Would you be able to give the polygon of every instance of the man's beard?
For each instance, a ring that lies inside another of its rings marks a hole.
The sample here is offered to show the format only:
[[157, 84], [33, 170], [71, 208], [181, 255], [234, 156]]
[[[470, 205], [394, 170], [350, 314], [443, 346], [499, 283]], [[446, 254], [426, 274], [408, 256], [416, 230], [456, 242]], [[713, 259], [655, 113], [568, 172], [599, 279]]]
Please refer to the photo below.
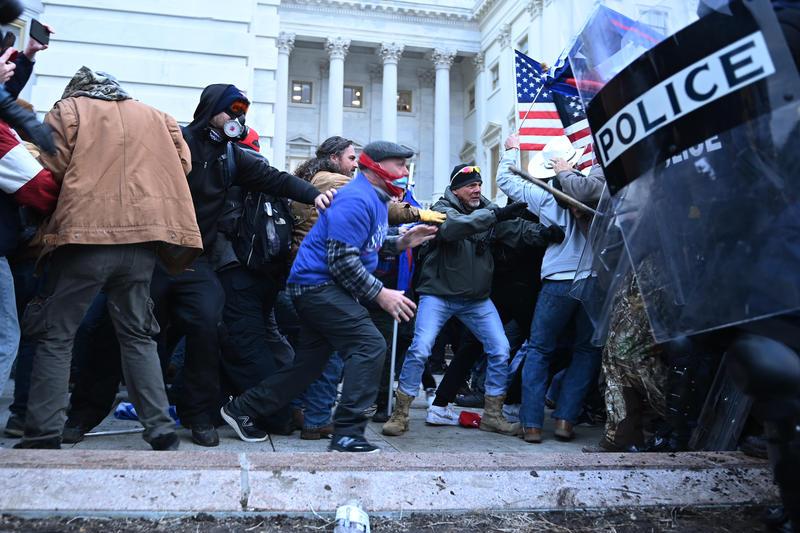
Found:
[[336, 173], [344, 175], [350, 178], [352, 178], [354, 174], [354, 169], [350, 171], [349, 172], [344, 170], [340, 165], [332, 161], [331, 160], [331, 165]]
[[468, 206], [472, 209], [477, 209], [480, 205], [480, 199], [475, 199], [473, 200], [472, 199], [468, 200]]

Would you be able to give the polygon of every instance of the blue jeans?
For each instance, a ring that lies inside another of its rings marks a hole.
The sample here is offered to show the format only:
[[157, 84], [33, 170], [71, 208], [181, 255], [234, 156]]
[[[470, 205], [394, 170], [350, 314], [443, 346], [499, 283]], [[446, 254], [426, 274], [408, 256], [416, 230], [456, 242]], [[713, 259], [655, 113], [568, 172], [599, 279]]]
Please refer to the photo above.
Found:
[[418, 307], [413, 341], [406, 355], [399, 379], [399, 390], [410, 396], [416, 396], [419, 390], [422, 374], [436, 338], [444, 324], [455, 315], [473, 334], [483, 345], [488, 358], [485, 386], [485, 394], [492, 396], [505, 395], [508, 372], [509, 344], [505, 335], [503, 325], [494, 304], [488, 299], [479, 300], [428, 295], [422, 295]]
[[11, 369], [17, 354], [20, 338], [20, 329], [18, 320], [13, 277], [6, 257], [0, 257], [0, 324], [3, 324], [0, 328], [0, 393], [4, 389], [10, 374]]
[[593, 326], [580, 301], [568, 296], [573, 281], [553, 281], [545, 280], [536, 305], [529, 341], [520, 351], [525, 351], [522, 375], [522, 404], [520, 412], [520, 419], [524, 428], [542, 428], [544, 416], [544, 403], [550, 363], [556, 350], [558, 338], [575, 318], [575, 331], [572, 360], [561, 383], [560, 392], [555, 400], [557, 405], [552, 417], [574, 423], [579, 415], [583, 399], [598, 374], [601, 360], [601, 350], [592, 344]]
[[342, 378], [344, 362], [337, 352], [333, 352], [321, 376], [309, 386], [301, 397], [301, 401], [304, 406], [304, 429], [315, 429], [331, 424], [332, 409], [336, 399], [338, 386]]

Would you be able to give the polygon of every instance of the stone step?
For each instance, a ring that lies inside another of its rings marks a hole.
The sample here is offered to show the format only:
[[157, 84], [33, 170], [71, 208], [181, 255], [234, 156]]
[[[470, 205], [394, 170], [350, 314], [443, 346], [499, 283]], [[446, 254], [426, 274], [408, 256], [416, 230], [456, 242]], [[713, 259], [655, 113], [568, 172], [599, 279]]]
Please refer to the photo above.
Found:
[[549, 510], [655, 506], [719, 506], [776, 503], [778, 497], [767, 462], [732, 453], [633, 454], [517, 453], [404, 453], [363, 455], [330, 453], [234, 453], [106, 451], [95, 450], [45, 451], [0, 449], [0, 511], [11, 514], [102, 515], [152, 516], [205, 512], [215, 514], [264, 513], [295, 514], [330, 513], [353, 497], [361, 500], [369, 513]]

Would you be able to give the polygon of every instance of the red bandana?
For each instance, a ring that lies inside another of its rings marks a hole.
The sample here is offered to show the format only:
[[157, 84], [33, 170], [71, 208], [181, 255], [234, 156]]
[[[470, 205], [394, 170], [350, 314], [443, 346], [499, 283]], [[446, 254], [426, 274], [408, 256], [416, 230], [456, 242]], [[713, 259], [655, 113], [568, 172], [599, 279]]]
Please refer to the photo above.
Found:
[[403, 176], [391, 174], [383, 168], [364, 152], [361, 152], [358, 163], [374, 172], [377, 176], [381, 178], [386, 186], [391, 196], [398, 197], [402, 197], [405, 192], [404, 189], [393, 184], [393, 181], [403, 178]]

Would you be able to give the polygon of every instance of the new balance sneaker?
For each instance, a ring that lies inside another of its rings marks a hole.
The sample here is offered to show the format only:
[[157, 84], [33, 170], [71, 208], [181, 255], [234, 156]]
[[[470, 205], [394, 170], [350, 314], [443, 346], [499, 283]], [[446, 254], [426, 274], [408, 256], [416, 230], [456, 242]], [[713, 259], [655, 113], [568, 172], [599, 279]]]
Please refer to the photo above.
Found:
[[236, 433], [239, 438], [246, 442], [264, 442], [268, 437], [268, 433], [255, 426], [250, 416], [236, 411], [233, 407], [231, 400], [219, 410], [223, 419]]
[[459, 415], [450, 407], [431, 406], [427, 411], [426, 424], [438, 426], [446, 425], [457, 426], [459, 423]]
[[372, 445], [362, 436], [355, 435], [357, 436], [334, 436], [328, 448], [328, 451], [335, 452], [377, 453], [380, 452], [380, 448]]

